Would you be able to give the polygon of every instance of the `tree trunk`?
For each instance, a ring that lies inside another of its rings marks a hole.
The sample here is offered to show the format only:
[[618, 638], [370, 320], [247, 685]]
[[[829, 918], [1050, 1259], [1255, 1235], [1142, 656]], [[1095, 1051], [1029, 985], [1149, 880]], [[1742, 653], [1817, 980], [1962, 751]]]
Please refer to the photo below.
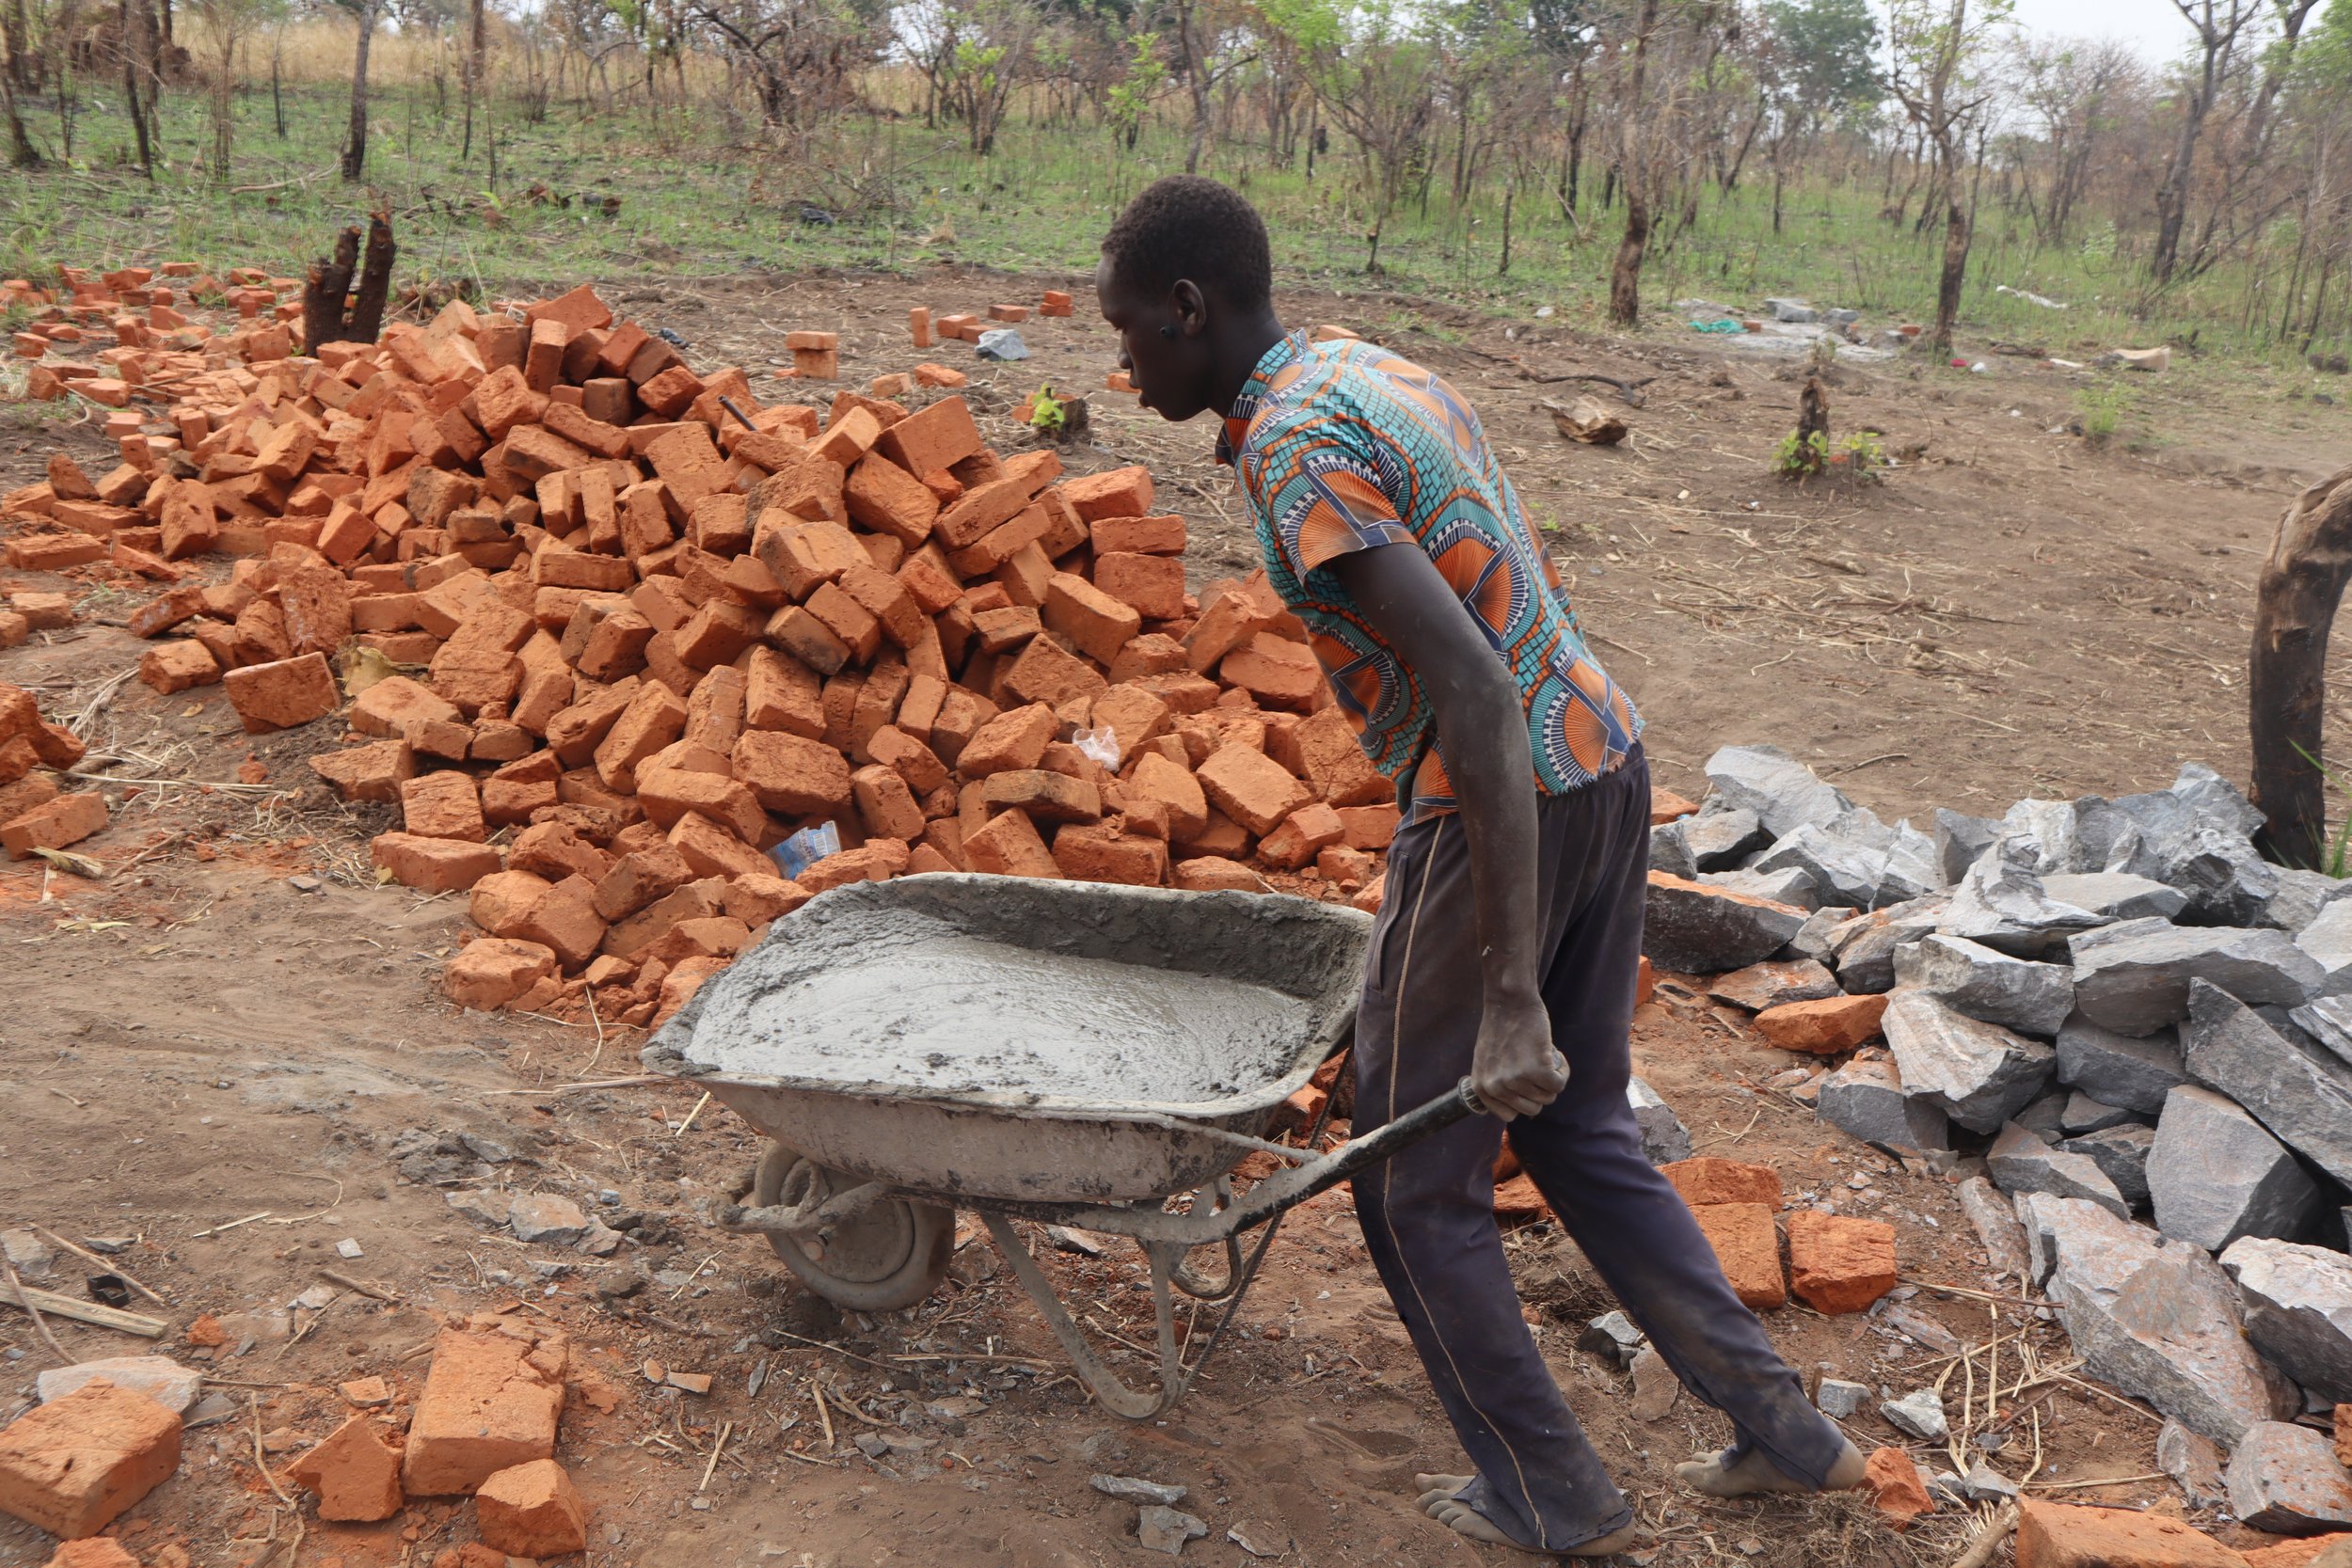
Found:
[[2213, 100], [2217, 44], [2210, 39], [2206, 40], [2201, 85], [2190, 89], [2174, 151], [2155, 197], [2158, 228], [2150, 267], [2156, 283], [2169, 283], [2176, 267], [2181, 235], [2184, 230], [2196, 150], [2204, 119]]
[[42, 159], [31, 140], [19, 110], [16, 87], [12, 71], [0, 69], [0, 109], [5, 111], [9, 138], [9, 164], [14, 167], [29, 169], [40, 166]]
[[2352, 466], [2305, 490], [2283, 515], [2269, 560], [2259, 579], [2249, 687], [2252, 774], [2249, 799], [2268, 818], [2254, 839], [2262, 853], [2280, 863], [2315, 868], [2324, 863], [2328, 846], [2323, 743], [2326, 665], [2330, 629], [2352, 571]]
[[348, 133], [341, 163], [341, 177], [347, 182], [359, 182], [364, 177], [368, 131], [368, 74], [373, 35], [376, 22], [375, 0], [367, 0], [358, 13], [358, 36], [352, 82]]
[[150, 19], [145, 0], [123, 0], [119, 9], [119, 45], [122, 56], [126, 102], [134, 130], [140, 170], [151, 181], [153, 171], [153, 150], [147, 104], [148, 101], [141, 79], [142, 66], [151, 52], [145, 40]]
[[28, 56], [24, 45], [27, 22], [24, 0], [6, 0], [5, 21], [6, 45], [5, 70], [12, 87], [29, 91], [34, 87], [27, 66]]
[[1963, 294], [1964, 276], [1972, 237], [1972, 225], [1955, 172], [1947, 182], [1947, 199], [1945, 241], [1932, 343], [1941, 355], [1948, 358], [1951, 353], [1953, 332]]
[[1639, 324], [1639, 276], [1652, 224], [1646, 197], [1631, 180], [1625, 184], [1626, 225], [1612, 270], [1609, 312], [1612, 323], [1629, 327]]

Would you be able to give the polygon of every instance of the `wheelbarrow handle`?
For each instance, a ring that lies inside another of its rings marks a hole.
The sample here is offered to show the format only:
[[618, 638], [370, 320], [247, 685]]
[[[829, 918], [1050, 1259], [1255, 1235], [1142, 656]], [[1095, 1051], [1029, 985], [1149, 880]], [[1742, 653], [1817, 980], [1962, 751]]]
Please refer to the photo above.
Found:
[[1348, 1180], [1356, 1173], [1388, 1159], [1408, 1146], [1472, 1116], [1487, 1114], [1487, 1108], [1466, 1075], [1454, 1088], [1306, 1164], [1278, 1173], [1257, 1183], [1222, 1215], [1220, 1228], [1229, 1234], [1248, 1228]]

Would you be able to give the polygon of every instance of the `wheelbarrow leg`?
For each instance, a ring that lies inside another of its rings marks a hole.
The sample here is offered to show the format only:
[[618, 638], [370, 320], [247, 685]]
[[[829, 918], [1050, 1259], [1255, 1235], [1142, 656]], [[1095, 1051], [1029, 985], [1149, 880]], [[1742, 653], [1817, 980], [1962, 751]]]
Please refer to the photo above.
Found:
[[1108, 1411], [1138, 1422], [1153, 1418], [1173, 1405], [1184, 1391], [1185, 1383], [1175, 1339], [1170, 1280], [1186, 1251], [1181, 1245], [1144, 1243], [1151, 1265], [1161, 1367], [1157, 1389], [1132, 1390], [1099, 1360], [1051, 1284], [1004, 1216], [983, 1212], [992, 1240], [1048, 1323], [1083, 1381]]
[[[1180, 1256], [1169, 1274], [1172, 1285], [1200, 1301], [1213, 1303], [1226, 1299], [1238, 1288], [1243, 1276], [1239, 1233], [1227, 1235], [1222, 1242], [1226, 1266], [1221, 1282], [1211, 1282], [1194, 1272], [1188, 1254]], [[1205, 1205], [1215, 1212], [1231, 1206], [1232, 1191], [1230, 1177], [1220, 1176], [1209, 1186], [1195, 1193], [1192, 1203], [1196, 1212]]]

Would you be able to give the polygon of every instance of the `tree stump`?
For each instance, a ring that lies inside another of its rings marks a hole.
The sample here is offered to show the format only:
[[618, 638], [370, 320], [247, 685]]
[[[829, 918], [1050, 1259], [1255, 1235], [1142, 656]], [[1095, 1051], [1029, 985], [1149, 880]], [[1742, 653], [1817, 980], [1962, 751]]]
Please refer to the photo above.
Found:
[[1821, 451], [1826, 452], [1830, 436], [1829, 408], [1825, 390], [1818, 377], [1808, 377], [1801, 391], [1799, 418], [1795, 433], [1799, 442], [1809, 444], [1812, 437], [1819, 436]]
[[2318, 867], [2325, 856], [2328, 841], [2324, 774], [2321, 768], [2327, 655], [2330, 630], [2352, 571], [2352, 466], [2306, 489], [2285, 512], [2270, 556], [2260, 576], [2249, 670], [2249, 697], [2252, 771], [2250, 800], [2268, 818], [2256, 836], [2256, 845], [2269, 860], [2293, 866]]
[[309, 270], [304, 296], [304, 335], [306, 350], [313, 355], [325, 344], [341, 341], [374, 342], [379, 336], [389, 293], [396, 250], [388, 212], [379, 211], [371, 216], [363, 260], [360, 253], [360, 231], [356, 226], [345, 228], [339, 236], [333, 257], [315, 261]]

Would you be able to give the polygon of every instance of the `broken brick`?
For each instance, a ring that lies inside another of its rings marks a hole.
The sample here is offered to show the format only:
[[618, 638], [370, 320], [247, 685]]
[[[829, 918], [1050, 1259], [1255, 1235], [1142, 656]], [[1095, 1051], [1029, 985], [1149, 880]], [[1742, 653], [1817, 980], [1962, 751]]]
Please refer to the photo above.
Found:
[[287, 1468], [288, 1477], [319, 1497], [319, 1518], [331, 1521], [373, 1522], [389, 1519], [401, 1511], [405, 1501], [400, 1476], [403, 1456], [400, 1448], [378, 1430], [369, 1416], [355, 1414]]
[[501, 1469], [552, 1457], [568, 1359], [568, 1341], [559, 1331], [539, 1331], [515, 1318], [475, 1319], [471, 1327], [444, 1329], [437, 1338], [426, 1383], [415, 1404], [405, 1448], [402, 1482], [409, 1496], [434, 1497], [470, 1492]]

